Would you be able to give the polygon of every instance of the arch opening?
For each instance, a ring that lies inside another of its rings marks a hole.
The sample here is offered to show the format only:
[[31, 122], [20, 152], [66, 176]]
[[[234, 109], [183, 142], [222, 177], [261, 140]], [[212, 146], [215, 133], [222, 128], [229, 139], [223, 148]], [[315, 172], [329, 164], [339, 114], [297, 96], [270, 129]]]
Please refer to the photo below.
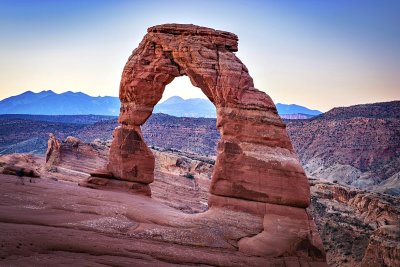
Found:
[[215, 107], [198, 87], [193, 86], [187, 76], [183, 75], [175, 79], [165, 87], [162, 98], [155, 106], [152, 114], [141, 128], [145, 141], [149, 145], [155, 157], [154, 182], [150, 184], [152, 198], [181, 211], [189, 214], [200, 213], [208, 210], [208, 191], [216, 156], [216, 145], [220, 138], [219, 133], [216, 128], [216, 111]]
[[216, 118], [216, 109], [214, 105], [207, 97], [200, 88], [192, 85], [189, 78], [185, 75], [177, 77], [165, 87], [161, 100], [156, 104], [152, 113], [162, 113], [173, 116], [180, 117], [205, 118]]

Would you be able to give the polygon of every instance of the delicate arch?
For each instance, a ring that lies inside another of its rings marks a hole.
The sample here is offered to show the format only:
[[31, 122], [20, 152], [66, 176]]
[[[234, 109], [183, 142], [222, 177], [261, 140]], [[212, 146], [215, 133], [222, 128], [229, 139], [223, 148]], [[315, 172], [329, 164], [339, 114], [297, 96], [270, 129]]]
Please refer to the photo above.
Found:
[[120, 126], [115, 129], [106, 170], [98, 170], [87, 179], [85, 185], [96, 188], [100, 186], [121, 186], [135, 192], [151, 196], [149, 184], [154, 180], [154, 156], [144, 141], [140, 127], [151, 114], [156, 103], [160, 100], [166, 85], [178, 76], [187, 75], [194, 86], [198, 86], [216, 107], [217, 113], [217, 126], [221, 134], [221, 139], [218, 144], [217, 157], [210, 188], [209, 202], [210, 212], [205, 212], [202, 216], [215, 216], [212, 210], [233, 209], [263, 217], [264, 219], [255, 221], [255, 225], [262, 223], [263, 231], [254, 236], [240, 238], [237, 244], [240, 251], [252, 255], [272, 257], [288, 255], [320, 259], [324, 261], [324, 251], [314, 223], [305, 208], [309, 206], [310, 194], [307, 178], [295, 154], [283, 123], [277, 113], [276, 107], [268, 95], [256, 89], [246, 67], [236, 56], [238, 38], [235, 34], [192, 25], [166, 24], [149, 28], [145, 37], [129, 58], [122, 75], [120, 87], [121, 109], [119, 119]]
[[238, 38], [235, 34], [192, 25], [165, 24], [149, 28], [147, 34], [129, 58], [123, 71], [120, 87], [121, 110], [119, 120], [122, 125], [115, 130], [109, 159], [108, 170], [118, 179], [146, 184], [152, 183], [154, 176], [154, 158], [143, 139], [140, 127], [151, 114], [154, 107], [161, 98], [166, 85], [178, 76], [187, 75], [194, 86], [198, 86], [217, 108], [217, 126], [222, 135], [218, 147], [216, 164], [212, 179], [210, 203], [212, 205], [218, 197], [236, 198], [262, 202], [300, 207], [307, 207], [309, 203], [309, 185], [303, 170], [294, 152], [283, 123], [278, 115], [274, 104], [268, 95], [256, 89], [246, 67], [236, 56]]

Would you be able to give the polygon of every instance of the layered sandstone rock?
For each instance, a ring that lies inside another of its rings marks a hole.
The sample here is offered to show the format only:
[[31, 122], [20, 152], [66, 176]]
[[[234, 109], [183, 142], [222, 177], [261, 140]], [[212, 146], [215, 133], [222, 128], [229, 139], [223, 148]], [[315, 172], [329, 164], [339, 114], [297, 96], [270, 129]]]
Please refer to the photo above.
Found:
[[155, 164], [155, 169], [159, 171], [181, 176], [206, 179], [211, 179], [211, 176], [214, 165], [214, 161], [211, 159], [206, 157], [196, 156], [192, 154], [180, 152], [176, 151], [176, 152], [163, 151], [153, 150], [153, 153], [156, 159]]
[[45, 167], [47, 170], [50, 170], [52, 166], [58, 164], [60, 160], [60, 148], [61, 146], [59, 140], [58, 141], [54, 134], [50, 133], [49, 135], [47, 151], [46, 152], [45, 160], [46, 164]]
[[334, 184], [323, 182], [314, 182], [315, 184], [313, 188], [316, 191], [320, 198], [333, 200], [345, 204], [347, 207], [355, 209], [360, 215], [364, 223], [368, 224], [375, 229], [387, 225], [400, 225], [400, 208], [398, 207], [400, 204], [400, 200], [396, 198], [386, 195], [378, 194], [354, 188], [347, 187], [342, 185]]
[[374, 193], [324, 181], [312, 179], [311, 187], [312, 195], [312, 204], [309, 208], [311, 214], [313, 214], [327, 252], [327, 261], [332, 266], [399, 266], [400, 240], [400, 201], [398, 198], [382, 194]]
[[138, 182], [145, 184], [153, 183], [154, 177], [154, 157], [151, 151], [144, 142], [141, 131], [139, 126], [124, 126], [116, 128], [113, 134], [113, 142], [110, 151], [109, 163], [107, 168], [114, 176], [122, 179], [122, 180]]
[[[140, 128], [151, 114], [155, 105], [161, 98], [166, 85], [178, 76], [187, 75], [194, 86], [198, 86], [217, 108], [217, 126], [222, 136], [218, 146], [216, 163], [210, 188], [209, 207], [217, 209], [235, 209], [252, 213], [264, 217], [264, 231], [254, 237], [239, 242], [239, 250], [251, 255], [266, 256], [297, 255], [300, 250], [308, 251], [302, 258], [323, 259], [324, 253], [314, 229], [310, 225], [310, 219], [305, 210], [310, 202], [309, 184], [288, 137], [284, 124], [278, 115], [275, 105], [268, 95], [256, 89], [246, 67], [234, 54], [238, 49], [238, 38], [235, 34], [192, 25], [166, 24], [149, 28], [145, 37], [129, 58], [123, 71], [120, 88], [121, 109], [119, 119], [120, 126], [114, 131], [107, 171], [102, 176], [128, 183], [135, 183], [145, 186], [154, 180], [154, 157], [144, 142]], [[274, 246], [274, 240], [280, 240]], [[276, 231], [275, 226], [283, 231]], [[310, 252], [318, 249], [319, 253]]]
[[92, 143], [86, 143], [75, 137], [69, 136], [63, 141], [58, 140], [53, 134], [50, 134], [47, 152], [45, 156], [46, 163], [45, 164], [45, 169], [51, 178], [72, 177], [70, 181], [81, 182], [81, 178], [85, 178], [93, 171], [104, 166], [107, 162], [109, 151], [109, 144], [106, 142], [95, 141]]
[[371, 237], [364, 257], [360, 267], [388, 266], [391, 267], [400, 266], [400, 229], [399, 225], [389, 225], [378, 228]]

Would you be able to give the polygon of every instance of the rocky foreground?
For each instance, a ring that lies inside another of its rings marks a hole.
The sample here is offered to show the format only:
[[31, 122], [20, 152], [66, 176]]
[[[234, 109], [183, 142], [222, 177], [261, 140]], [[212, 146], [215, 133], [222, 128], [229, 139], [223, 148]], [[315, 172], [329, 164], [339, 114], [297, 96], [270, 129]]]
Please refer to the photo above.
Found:
[[[236, 249], [239, 236], [258, 233], [247, 233], [246, 226], [251, 219], [239, 212], [218, 212], [211, 210], [201, 214], [189, 215], [168, 206], [155, 199], [122, 192], [102, 191], [79, 187], [75, 183], [71, 183], [49, 179], [39, 179], [31, 183], [20, 184], [16, 176], [1, 175], [0, 201], [0, 227], [3, 233], [0, 238], [0, 266], [173, 266], [177, 264], [185, 266], [193, 265], [216, 266], [265, 266], [265, 258], [245, 256]], [[285, 262], [298, 262], [297, 258], [271, 261], [271, 265], [285, 266]], [[241, 221], [241, 228], [233, 226], [237, 220]]]
[[[300, 266], [297, 257], [268, 260], [258, 257], [250, 257], [237, 251], [237, 242], [241, 235], [257, 234], [258, 230], [248, 224], [255, 219], [238, 211], [219, 211], [214, 208], [209, 210], [207, 204], [209, 183], [214, 161], [210, 158], [188, 153], [152, 150], [156, 157], [155, 181], [151, 184], [152, 198], [130, 193], [127, 187], [125, 191], [97, 190], [78, 186], [79, 182], [86, 178], [89, 172], [105, 162], [110, 143], [104, 142], [86, 144], [75, 138], [69, 138], [62, 144], [57, 158], [49, 158], [45, 165], [45, 158], [27, 155], [9, 155], [1, 157], [0, 171], [15, 175], [0, 175], [0, 228], [9, 234], [0, 236], [1, 253], [0, 266], [52, 266], [56, 265], [119, 266], [167, 266], [172, 265], [253, 266]], [[400, 266], [399, 199], [387, 195], [372, 193], [325, 181], [311, 179], [310, 183], [312, 194], [312, 204], [309, 210], [313, 216], [327, 252], [327, 262], [332, 266]], [[8, 166], [23, 166], [27, 176], [32, 171], [40, 173], [41, 178], [19, 178]]]
[[[3, 233], [0, 237], [0, 266], [176, 266], [301, 266], [326, 266], [322, 263], [301, 261], [298, 257], [269, 258], [249, 256], [238, 251], [238, 241], [244, 236], [255, 235], [262, 231], [262, 218], [238, 211], [213, 208], [201, 213], [192, 212], [206, 209], [206, 184], [189, 178], [156, 172], [157, 181], [152, 188], [154, 194], [152, 198], [121, 191], [103, 191], [78, 186], [78, 183], [61, 180], [62, 176], [69, 180], [80, 180], [80, 171], [57, 167], [48, 172], [42, 171], [42, 178], [21, 178], [11, 175], [0, 175], [0, 228]], [[259, 229], [255, 228], [253, 223], [260, 220]], [[58, 169], [65, 173], [69, 171], [70, 175], [59, 173]], [[36, 159], [34, 164], [39, 163], [42, 159]], [[79, 161], [84, 162], [82, 156]]]

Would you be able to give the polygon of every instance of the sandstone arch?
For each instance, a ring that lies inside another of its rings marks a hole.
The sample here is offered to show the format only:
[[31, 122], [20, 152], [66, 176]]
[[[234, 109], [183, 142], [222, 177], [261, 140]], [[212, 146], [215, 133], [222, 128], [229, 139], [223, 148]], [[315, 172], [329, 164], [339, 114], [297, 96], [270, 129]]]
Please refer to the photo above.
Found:
[[115, 129], [107, 169], [108, 174], [98, 173], [93, 175], [109, 176], [126, 182], [129, 187], [146, 194], [150, 194], [149, 184], [154, 180], [154, 156], [143, 140], [140, 127], [152, 113], [153, 108], [161, 98], [166, 85], [178, 76], [187, 75], [194, 86], [198, 86], [217, 108], [217, 126], [221, 134], [221, 139], [218, 144], [216, 164], [210, 189], [209, 206], [241, 210], [264, 216], [264, 232], [250, 238], [243, 238], [239, 243], [239, 249], [244, 252], [257, 255], [277, 256], [289, 251], [305, 240], [317, 251], [323, 251], [312, 221], [305, 209], [309, 205], [310, 197], [308, 181], [294, 151], [283, 123], [277, 113], [276, 107], [268, 95], [256, 89], [246, 67], [234, 54], [238, 49], [238, 37], [234, 34], [193, 25], [165, 24], [150, 28], [142, 41], [129, 58], [124, 68], [120, 85], [120, 93], [121, 107], [119, 119], [120, 126]]
[[194, 86], [198, 86], [217, 108], [217, 125], [221, 133], [221, 140], [218, 146], [218, 155], [210, 193], [215, 195], [301, 207], [307, 207], [309, 203], [309, 185], [303, 170], [296, 157], [283, 124], [270, 97], [264, 93], [255, 89], [247, 69], [234, 53], [238, 48], [238, 38], [234, 34], [191, 25], [162, 25], [149, 28], [146, 36], [130, 57], [123, 71], [120, 88], [121, 110], [119, 122], [123, 125], [115, 131], [114, 141], [111, 149], [108, 169], [119, 179], [148, 184], [153, 181], [154, 158], [143, 141], [140, 127], [152, 113], [153, 108], [161, 98], [166, 85], [179, 76], [187, 74]]

